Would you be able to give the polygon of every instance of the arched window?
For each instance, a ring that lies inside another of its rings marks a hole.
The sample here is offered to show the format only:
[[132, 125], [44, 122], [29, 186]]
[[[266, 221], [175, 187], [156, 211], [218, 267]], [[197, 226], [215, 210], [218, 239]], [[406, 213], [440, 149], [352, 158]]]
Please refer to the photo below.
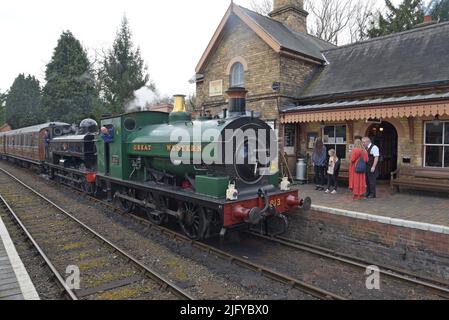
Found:
[[236, 62], [232, 67], [231, 69], [230, 76], [230, 86], [233, 87], [243, 87], [245, 86], [244, 75], [244, 67], [240, 62]]

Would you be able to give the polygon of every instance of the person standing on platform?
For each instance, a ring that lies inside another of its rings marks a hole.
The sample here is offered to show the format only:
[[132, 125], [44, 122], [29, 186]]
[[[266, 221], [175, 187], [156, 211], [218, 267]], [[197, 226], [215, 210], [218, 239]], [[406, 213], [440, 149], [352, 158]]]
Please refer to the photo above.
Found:
[[363, 140], [363, 144], [366, 149], [368, 153], [369, 158], [366, 170], [366, 180], [367, 188], [365, 196], [370, 199], [373, 199], [377, 197], [376, 190], [376, 186], [378, 175], [378, 167], [380, 156], [380, 151], [378, 147], [372, 143], [371, 139], [366, 136]]
[[323, 143], [321, 139], [317, 139], [315, 145], [312, 156], [312, 159], [314, 167], [315, 178], [316, 186], [316, 190], [324, 191], [325, 179], [326, 164], [327, 156], [327, 150]]
[[328, 180], [328, 184], [327, 189], [325, 193], [337, 194], [338, 186], [338, 179], [340, 168], [340, 159], [336, 156], [336, 152], [334, 149], [330, 149], [328, 155], [329, 153], [328, 167], [327, 174]]
[[358, 200], [362, 199], [366, 192], [366, 170], [368, 159], [369, 161], [368, 153], [365, 149], [361, 140], [357, 139], [355, 142], [354, 147], [351, 154], [351, 158], [349, 172], [349, 187], [353, 194], [353, 199]]

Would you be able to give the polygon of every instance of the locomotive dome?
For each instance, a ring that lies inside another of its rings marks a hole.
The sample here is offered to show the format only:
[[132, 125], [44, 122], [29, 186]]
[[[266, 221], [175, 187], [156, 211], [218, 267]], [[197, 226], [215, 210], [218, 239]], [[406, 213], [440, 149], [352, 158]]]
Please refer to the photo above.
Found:
[[98, 131], [98, 123], [94, 120], [89, 118], [87, 119], [82, 120], [79, 127], [80, 127], [79, 133], [82, 134], [93, 133], [97, 133]]

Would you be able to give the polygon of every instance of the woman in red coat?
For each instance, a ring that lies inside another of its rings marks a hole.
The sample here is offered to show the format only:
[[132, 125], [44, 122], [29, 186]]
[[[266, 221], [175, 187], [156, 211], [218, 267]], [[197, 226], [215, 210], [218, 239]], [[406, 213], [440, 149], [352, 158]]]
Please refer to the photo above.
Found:
[[357, 173], [356, 168], [357, 162], [361, 159], [367, 163], [369, 159], [368, 153], [363, 146], [362, 141], [359, 139], [355, 141], [354, 149], [352, 150], [351, 157], [349, 172], [349, 187], [352, 192], [354, 196], [353, 199], [356, 200], [362, 198], [366, 191], [366, 173]]

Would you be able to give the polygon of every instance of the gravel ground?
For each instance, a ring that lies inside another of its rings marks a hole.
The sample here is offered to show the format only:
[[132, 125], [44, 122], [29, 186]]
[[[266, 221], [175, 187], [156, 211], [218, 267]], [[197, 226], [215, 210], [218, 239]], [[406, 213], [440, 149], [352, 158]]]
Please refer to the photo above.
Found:
[[314, 299], [308, 295], [297, 290], [291, 290], [286, 286], [262, 277], [256, 273], [237, 266], [214, 256], [208, 256], [203, 252], [148, 229], [137, 223], [133, 219], [121, 216], [107, 210], [103, 206], [97, 205], [75, 192], [68, 192], [66, 188], [56, 188], [53, 184], [38, 176], [33, 174], [26, 170], [1, 161], [0, 167], [4, 168], [52, 200], [121, 248], [127, 251], [141, 262], [163, 275], [198, 299], [224, 299], [239, 300], [254, 299], [258, 300], [269, 299], [283, 300], [288, 299]]
[[[69, 219], [58, 210], [2, 173], [0, 173], [0, 192], [53, 264], [63, 278], [69, 266], [77, 266], [82, 274], [81, 281], [81, 286], [83, 290], [75, 292], [79, 298], [92, 300], [102, 298], [104, 290], [98, 286], [114, 284], [118, 288], [117, 281], [128, 281], [120, 284], [120, 290], [128, 290], [128, 297], [139, 299], [144, 296], [149, 296], [153, 299], [177, 299], [174, 295], [166, 290], [161, 289], [159, 284], [152, 280], [144, 279], [140, 273], [140, 269], [136, 268], [125, 260], [122, 255], [114, 252], [107, 246], [87, 232], [77, 223]], [[110, 297], [120, 299], [120, 295]], [[83, 291], [88, 288], [89, 292]], [[131, 285], [130, 280], [134, 280]]]
[[247, 256], [253, 262], [260, 263], [273, 269], [301, 280], [307, 283], [315, 285], [328, 291], [350, 299], [398, 300], [408, 299], [423, 300], [440, 299], [442, 298], [424, 287], [412, 284], [385, 276], [381, 276], [380, 290], [368, 290], [366, 287], [367, 276], [365, 274], [365, 270], [336, 261], [292, 248], [287, 247], [267, 240], [260, 239], [250, 235], [241, 234], [241, 238], [239, 243], [222, 246], [221, 249], [232, 254]]

